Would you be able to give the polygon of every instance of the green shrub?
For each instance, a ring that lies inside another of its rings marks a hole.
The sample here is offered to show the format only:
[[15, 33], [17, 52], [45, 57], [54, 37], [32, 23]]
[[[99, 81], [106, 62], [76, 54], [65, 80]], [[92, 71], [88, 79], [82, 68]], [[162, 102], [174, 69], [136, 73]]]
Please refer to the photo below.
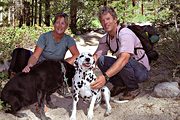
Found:
[[10, 55], [13, 49], [16, 47], [30, 48], [33, 49], [35, 44], [35, 41], [38, 39], [39, 35], [51, 29], [50, 27], [37, 27], [39, 26], [32, 27], [22, 26], [21, 28], [17, 27], [2, 27], [0, 30], [0, 36], [1, 34], [0, 41], [0, 60], [9, 59], [10, 57]]

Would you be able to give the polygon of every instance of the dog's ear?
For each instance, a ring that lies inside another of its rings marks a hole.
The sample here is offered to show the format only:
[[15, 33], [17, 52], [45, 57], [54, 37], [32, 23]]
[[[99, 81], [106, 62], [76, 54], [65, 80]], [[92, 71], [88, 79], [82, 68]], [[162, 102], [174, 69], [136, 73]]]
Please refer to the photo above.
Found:
[[94, 57], [93, 59], [93, 68], [97, 67], [96, 66], [96, 63]]
[[74, 65], [77, 69], [78, 65], [78, 58], [76, 58], [76, 60], [74, 61]]

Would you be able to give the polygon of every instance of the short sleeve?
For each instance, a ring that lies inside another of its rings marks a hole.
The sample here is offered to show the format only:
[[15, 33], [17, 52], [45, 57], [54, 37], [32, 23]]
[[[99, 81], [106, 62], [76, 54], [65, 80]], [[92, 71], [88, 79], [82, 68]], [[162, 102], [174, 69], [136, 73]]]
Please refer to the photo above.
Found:
[[106, 55], [109, 49], [109, 48], [106, 42], [106, 35], [104, 36], [99, 40], [99, 44], [95, 52], [97, 55], [101, 56], [102, 55]]
[[67, 47], [70, 48], [72, 46], [76, 45], [76, 43], [74, 39], [68, 35], [66, 36], [67, 42]]
[[134, 43], [135, 45], [134, 41], [135, 43], [133, 36], [130, 34], [124, 34], [120, 36], [120, 38], [121, 42], [120, 53], [124, 52], [128, 52], [129, 53], [134, 54]]
[[40, 35], [40, 36], [36, 44], [37, 46], [43, 49], [45, 48], [46, 42], [45, 34], [44, 34]]

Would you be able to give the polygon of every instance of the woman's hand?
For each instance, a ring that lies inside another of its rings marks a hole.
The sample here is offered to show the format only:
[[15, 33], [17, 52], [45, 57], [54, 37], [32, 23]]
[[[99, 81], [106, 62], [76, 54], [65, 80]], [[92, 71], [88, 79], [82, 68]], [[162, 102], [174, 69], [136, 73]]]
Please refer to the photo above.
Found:
[[91, 84], [91, 88], [94, 89], [99, 89], [103, 87], [106, 83], [106, 79], [105, 79], [104, 75], [99, 75], [96, 79], [96, 81], [92, 83]]
[[28, 65], [21, 71], [27, 73], [29, 72], [31, 67], [36, 64], [43, 50], [43, 49], [37, 46], [36, 45], [34, 53], [32, 54], [28, 61]]
[[30, 67], [34, 66], [31, 64], [28, 65], [21, 71], [27, 73], [30, 71]]

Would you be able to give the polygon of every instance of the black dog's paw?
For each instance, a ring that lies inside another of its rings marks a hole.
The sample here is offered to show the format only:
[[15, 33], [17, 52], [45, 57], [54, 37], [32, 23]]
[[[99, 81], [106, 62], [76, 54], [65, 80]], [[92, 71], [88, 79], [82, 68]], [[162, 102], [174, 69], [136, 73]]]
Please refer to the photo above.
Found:
[[17, 113], [14, 115], [20, 118], [27, 117], [29, 116], [25, 113]]

